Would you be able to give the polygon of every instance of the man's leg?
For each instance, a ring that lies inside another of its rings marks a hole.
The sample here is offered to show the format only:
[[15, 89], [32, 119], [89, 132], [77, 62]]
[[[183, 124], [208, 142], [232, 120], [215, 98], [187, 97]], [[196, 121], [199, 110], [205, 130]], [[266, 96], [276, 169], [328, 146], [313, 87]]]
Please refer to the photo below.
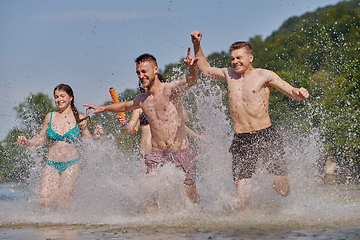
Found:
[[238, 205], [236, 210], [239, 212], [243, 212], [249, 209], [250, 207], [251, 200], [252, 196], [252, 187], [251, 178], [245, 178], [247, 179], [242, 179], [235, 182], [236, 188], [236, 193], [239, 198], [239, 200]]
[[274, 180], [273, 185], [277, 193], [283, 196], [288, 196], [290, 192], [290, 186], [289, 182], [288, 177], [287, 175], [274, 175]]
[[200, 197], [198, 193], [197, 194], [196, 183], [192, 184], [194, 185], [184, 185], [185, 187], [186, 194], [188, 198], [189, 198], [192, 203], [199, 203], [200, 199]]
[[185, 148], [187, 149], [182, 149], [177, 151], [176, 154], [172, 154], [171, 156], [177, 168], [183, 170], [185, 174], [184, 185], [186, 194], [189, 199], [192, 203], [199, 203], [200, 199], [200, 197], [198, 193], [197, 194], [196, 181], [196, 172], [195, 155], [191, 148]]
[[159, 208], [158, 199], [158, 193], [156, 187], [156, 173], [153, 171], [152, 171], [147, 174], [147, 180], [145, 188], [146, 194], [145, 209], [145, 213], [148, 214], [155, 214], [157, 213]]

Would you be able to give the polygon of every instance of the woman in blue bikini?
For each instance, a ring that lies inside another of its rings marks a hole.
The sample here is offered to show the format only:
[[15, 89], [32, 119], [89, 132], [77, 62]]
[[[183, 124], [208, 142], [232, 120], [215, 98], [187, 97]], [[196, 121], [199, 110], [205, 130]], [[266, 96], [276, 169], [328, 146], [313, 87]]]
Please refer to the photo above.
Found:
[[103, 133], [101, 125], [96, 126], [93, 137], [87, 127], [87, 118], [83, 114], [79, 114], [77, 109], [74, 104], [74, 95], [71, 87], [65, 84], [61, 84], [54, 88], [54, 101], [59, 110], [47, 114], [44, 120], [44, 125], [39, 134], [30, 140], [23, 136], [18, 136], [18, 143], [27, 146], [37, 146], [43, 143], [46, 139], [50, 139], [50, 147], [43, 173], [39, 194], [39, 200], [41, 205], [46, 206], [57, 206], [65, 210], [72, 194], [79, 173], [80, 167], [79, 163], [80, 159], [75, 143], [79, 140], [80, 136], [91, 139], [97, 139], [101, 137]]

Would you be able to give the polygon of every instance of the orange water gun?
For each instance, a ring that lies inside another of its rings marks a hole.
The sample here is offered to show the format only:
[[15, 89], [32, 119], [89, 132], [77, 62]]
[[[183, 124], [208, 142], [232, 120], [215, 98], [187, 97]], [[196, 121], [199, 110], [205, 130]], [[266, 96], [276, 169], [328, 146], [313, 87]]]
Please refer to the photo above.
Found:
[[[111, 96], [114, 103], [115, 103], [119, 102], [115, 89], [112, 87], [110, 87], [109, 90]], [[124, 113], [125, 112], [118, 112], [118, 114], [120, 118], [121, 119], [125, 119], [126, 117]], [[137, 129], [135, 129], [134, 127], [132, 135], [133, 134], [137, 134]], [[123, 127], [127, 126], [128, 123], [126, 122], [127, 123], [123, 124]]]
[[[115, 89], [112, 87], [110, 87], [109, 90], [111, 96], [114, 103], [115, 103], [119, 102]], [[125, 119], [126, 116], [125, 116], [124, 112], [118, 112], [118, 114], [121, 119]]]

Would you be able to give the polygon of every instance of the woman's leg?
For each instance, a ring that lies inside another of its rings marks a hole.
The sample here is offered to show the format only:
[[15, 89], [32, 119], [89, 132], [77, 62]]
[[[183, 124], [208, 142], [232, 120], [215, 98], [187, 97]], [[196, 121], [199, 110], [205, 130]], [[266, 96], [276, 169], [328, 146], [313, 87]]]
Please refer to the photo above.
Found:
[[43, 168], [43, 173], [40, 186], [39, 195], [39, 203], [44, 206], [48, 207], [55, 204], [55, 200], [59, 191], [60, 179], [60, 175], [53, 166], [45, 165], [44, 170]]
[[76, 183], [79, 175], [80, 169], [80, 163], [76, 163], [76, 164], [70, 166], [63, 171], [60, 178], [60, 189], [59, 202], [59, 206], [64, 209], [66, 209], [70, 200]]

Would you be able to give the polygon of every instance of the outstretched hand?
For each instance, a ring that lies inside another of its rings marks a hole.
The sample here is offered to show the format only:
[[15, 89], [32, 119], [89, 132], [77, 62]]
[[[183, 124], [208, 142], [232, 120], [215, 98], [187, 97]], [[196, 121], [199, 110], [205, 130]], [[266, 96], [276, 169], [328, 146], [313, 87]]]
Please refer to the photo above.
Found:
[[87, 107], [86, 112], [88, 115], [89, 111], [94, 110], [92, 113], [99, 113], [105, 110], [104, 109], [104, 108], [100, 106], [88, 104], [83, 104], [83, 106]]
[[192, 42], [194, 45], [195, 43], [199, 44], [202, 38], [202, 33], [200, 31], [194, 30], [190, 33], [190, 34]]
[[193, 56], [189, 53], [191, 53], [191, 49], [189, 46], [188, 49], [186, 59], [184, 59], [184, 61], [188, 67], [196, 67], [197, 65], [197, 61], [200, 59]]

